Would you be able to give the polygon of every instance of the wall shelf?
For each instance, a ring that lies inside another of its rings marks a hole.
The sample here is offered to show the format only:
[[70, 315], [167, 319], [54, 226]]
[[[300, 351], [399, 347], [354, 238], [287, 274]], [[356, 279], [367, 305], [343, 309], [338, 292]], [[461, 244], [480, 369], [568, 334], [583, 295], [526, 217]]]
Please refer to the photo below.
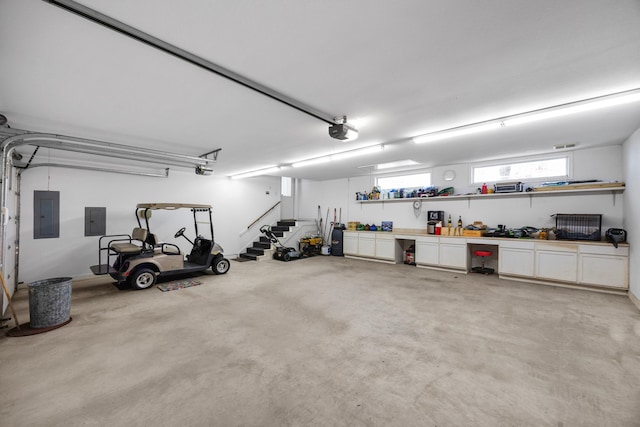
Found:
[[356, 202], [365, 204], [370, 203], [387, 203], [412, 202], [417, 200], [425, 202], [437, 202], [451, 200], [473, 200], [478, 199], [517, 198], [529, 197], [530, 198], [544, 196], [573, 195], [580, 194], [612, 194], [614, 198], [614, 206], [616, 193], [622, 193], [625, 189], [624, 185], [619, 187], [608, 187], [596, 188], [574, 189], [538, 191], [507, 193], [479, 194], [472, 194], [430, 197], [386, 199], [370, 200], [357, 200]]

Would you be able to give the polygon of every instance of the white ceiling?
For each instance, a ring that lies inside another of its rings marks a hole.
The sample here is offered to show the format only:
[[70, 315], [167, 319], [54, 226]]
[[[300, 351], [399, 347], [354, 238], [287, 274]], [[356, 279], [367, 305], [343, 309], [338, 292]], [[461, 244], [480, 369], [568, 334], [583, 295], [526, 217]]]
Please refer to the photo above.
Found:
[[378, 143], [389, 143], [383, 153], [310, 167], [282, 170], [282, 175], [322, 180], [370, 173], [370, 169], [357, 166], [410, 158], [427, 167], [509, 156], [549, 152], [555, 144], [578, 143], [578, 148], [621, 143], [640, 127], [640, 103], [429, 144], [417, 145], [409, 141], [410, 136], [606, 94], [640, 87], [640, 2], [636, 0], [447, 1], [433, 0], [214, 1], [208, 0], [83, 0], [79, 2], [324, 112], [357, 122], [361, 137], [353, 143], [330, 139], [326, 123], [206, 71], [40, 0], [0, 0], [0, 111], [14, 128], [67, 134], [193, 155], [222, 148], [215, 171], [223, 176]]

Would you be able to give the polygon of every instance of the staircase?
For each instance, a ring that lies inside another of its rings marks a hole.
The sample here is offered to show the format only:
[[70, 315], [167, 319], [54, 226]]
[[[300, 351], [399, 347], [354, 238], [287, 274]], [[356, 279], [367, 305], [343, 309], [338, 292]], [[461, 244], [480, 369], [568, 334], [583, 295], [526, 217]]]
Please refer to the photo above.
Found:
[[[265, 258], [270, 259], [273, 252], [271, 248], [271, 244], [266, 236], [261, 235], [257, 241], [254, 241], [252, 246], [248, 248], [246, 252], [239, 255], [238, 261], [257, 261]], [[282, 220], [277, 222], [277, 225], [271, 227], [272, 232], [280, 239], [284, 237], [284, 233], [292, 230], [296, 225], [296, 220]], [[268, 255], [268, 257], [264, 257], [264, 255]], [[294, 244], [289, 246], [295, 246]]]

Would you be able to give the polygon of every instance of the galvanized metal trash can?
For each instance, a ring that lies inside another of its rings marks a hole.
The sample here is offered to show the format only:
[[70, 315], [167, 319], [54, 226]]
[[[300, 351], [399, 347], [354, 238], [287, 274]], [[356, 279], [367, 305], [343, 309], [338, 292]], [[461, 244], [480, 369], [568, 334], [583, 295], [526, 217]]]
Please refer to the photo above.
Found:
[[28, 284], [29, 296], [30, 328], [48, 328], [56, 326], [66, 322], [70, 319], [70, 310], [72, 287], [71, 285], [72, 281], [72, 277], [63, 277], [37, 281]]

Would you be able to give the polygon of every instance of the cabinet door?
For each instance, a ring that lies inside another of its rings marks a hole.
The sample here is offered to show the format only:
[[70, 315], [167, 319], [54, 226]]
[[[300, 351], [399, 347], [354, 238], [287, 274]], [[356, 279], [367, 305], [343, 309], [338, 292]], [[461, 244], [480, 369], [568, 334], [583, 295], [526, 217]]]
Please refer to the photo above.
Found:
[[624, 257], [620, 257], [590, 254], [581, 254], [579, 261], [579, 282], [582, 283], [606, 287], [623, 288], [628, 288], [628, 258]]
[[451, 267], [455, 268], [466, 269], [467, 263], [466, 258], [467, 252], [466, 248], [466, 244], [456, 244], [442, 243], [441, 241], [439, 248], [439, 262], [440, 266], [447, 267]]
[[349, 255], [358, 255], [358, 239], [357, 234], [348, 233], [344, 233], [343, 238], [343, 253]]
[[371, 257], [375, 257], [375, 238], [373, 235], [369, 236], [364, 236], [360, 235], [358, 241], [358, 255], [362, 256]]
[[546, 251], [542, 251], [536, 251], [536, 277], [544, 279], [549, 279], [558, 281], [573, 282], [577, 282], [577, 252]]
[[376, 238], [375, 243], [375, 254], [376, 258], [384, 259], [389, 260], [395, 260], [396, 256], [395, 255], [395, 239], [380, 239]]
[[499, 273], [502, 274], [530, 277], [534, 277], [534, 260], [535, 258], [533, 250], [508, 248], [506, 248], [501, 246], [499, 252]]
[[416, 264], [435, 265], [439, 265], [439, 246], [437, 242], [421, 242], [417, 241], [415, 248], [415, 260]]

